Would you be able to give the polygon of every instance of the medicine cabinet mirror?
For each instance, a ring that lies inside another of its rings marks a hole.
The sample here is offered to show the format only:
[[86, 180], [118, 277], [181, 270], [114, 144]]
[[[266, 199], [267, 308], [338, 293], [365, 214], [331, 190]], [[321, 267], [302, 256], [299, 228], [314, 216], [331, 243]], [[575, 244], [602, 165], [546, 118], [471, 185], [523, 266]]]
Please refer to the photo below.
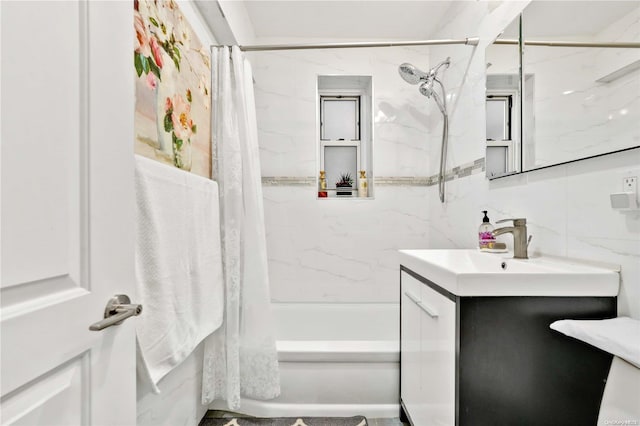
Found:
[[[519, 79], [520, 89], [511, 99], [520, 104], [515, 107], [516, 117], [508, 117], [505, 97], [487, 98], [487, 176], [491, 178], [532, 170], [640, 147], [640, 47], [640, 31], [637, 24], [640, 17], [640, 2], [616, 1], [591, 1], [586, 8], [583, 2], [556, 1], [552, 2], [530, 2], [521, 15], [521, 31], [517, 22], [513, 22], [497, 39], [522, 40], [521, 74], [515, 71], [515, 62], [520, 60], [517, 44], [508, 45], [492, 44], [487, 49], [487, 96], [491, 96], [497, 82], [503, 81], [500, 87], [509, 86], [505, 75], [524, 75]], [[500, 136], [501, 121], [507, 123], [501, 136], [512, 141], [513, 167], [509, 168], [508, 143], [496, 144], [495, 140]], [[580, 44], [598, 44], [598, 46], [580, 46]], [[495, 145], [500, 145], [503, 151], [496, 151]], [[536, 40], [548, 45], [536, 45]]]

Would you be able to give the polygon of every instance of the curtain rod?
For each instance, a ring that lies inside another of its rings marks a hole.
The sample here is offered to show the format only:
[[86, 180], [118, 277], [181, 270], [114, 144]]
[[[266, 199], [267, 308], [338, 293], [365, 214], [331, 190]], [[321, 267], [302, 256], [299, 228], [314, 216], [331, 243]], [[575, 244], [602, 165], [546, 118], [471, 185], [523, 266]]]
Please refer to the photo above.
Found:
[[[562, 47], [584, 47], [607, 48], [640, 48], [640, 42], [585, 42], [561, 41], [523, 40], [524, 45], [535, 46]], [[516, 39], [496, 39], [493, 44], [504, 45], [518, 45], [519, 41]]]
[[[245, 52], [258, 51], [301, 50], [324, 49], [353, 48], [388, 47], [415, 46], [442, 45], [451, 45], [460, 44], [476, 46], [480, 42], [476, 36], [472, 38], [458, 39], [424, 40], [408, 41], [365, 42], [355, 43], [331, 43], [309, 44], [291, 44], [269, 45], [243, 45], [239, 46], [240, 50]], [[547, 41], [525, 40], [523, 44], [533, 46], [564, 47], [583, 47], [606, 48], [640, 48], [640, 42], [584, 42], [562, 41]], [[496, 39], [493, 44], [504, 45], [519, 45], [518, 39]], [[215, 45], [211, 47], [223, 47], [220, 45]]]
[[[256, 51], [296, 50], [326, 49], [349, 48], [387, 47], [410, 46], [442, 45], [453, 44], [478, 45], [479, 38], [466, 38], [464, 39], [421, 40], [413, 41], [396, 41], [374, 42], [346, 43], [331, 43], [309, 44], [292, 44], [270, 45], [243, 45], [239, 46], [240, 50], [245, 52]], [[213, 47], [223, 47], [218, 45]]]

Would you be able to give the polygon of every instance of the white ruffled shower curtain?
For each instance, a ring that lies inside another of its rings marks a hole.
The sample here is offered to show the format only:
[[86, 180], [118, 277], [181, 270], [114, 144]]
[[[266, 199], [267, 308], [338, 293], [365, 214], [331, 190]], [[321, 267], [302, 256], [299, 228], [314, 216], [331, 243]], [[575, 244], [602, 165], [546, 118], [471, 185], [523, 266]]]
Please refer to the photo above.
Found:
[[279, 373], [270, 301], [260, 167], [252, 71], [249, 63], [237, 47], [220, 47], [212, 50], [212, 98], [213, 128], [212, 161], [213, 179], [217, 181], [220, 189], [221, 228], [225, 287], [225, 311], [223, 326], [205, 340], [202, 402], [207, 405], [215, 399], [225, 399], [230, 410], [239, 408], [241, 396], [257, 399], [272, 399], [280, 394]]

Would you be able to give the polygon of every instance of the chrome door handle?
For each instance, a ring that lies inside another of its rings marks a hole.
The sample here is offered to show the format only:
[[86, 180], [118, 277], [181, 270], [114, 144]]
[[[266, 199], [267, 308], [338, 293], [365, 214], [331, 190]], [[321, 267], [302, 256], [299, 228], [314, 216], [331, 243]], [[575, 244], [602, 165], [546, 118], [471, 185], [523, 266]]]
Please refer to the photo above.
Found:
[[124, 320], [132, 316], [140, 315], [143, 306], [139, 304], [131, 304], [130, 298], [126, 295], [116, 295], [107, 302], [104, 313], [104, 319], [93, 324], [88, 328], [93, 331], [99, 331], [108, 327], [121, 324]]

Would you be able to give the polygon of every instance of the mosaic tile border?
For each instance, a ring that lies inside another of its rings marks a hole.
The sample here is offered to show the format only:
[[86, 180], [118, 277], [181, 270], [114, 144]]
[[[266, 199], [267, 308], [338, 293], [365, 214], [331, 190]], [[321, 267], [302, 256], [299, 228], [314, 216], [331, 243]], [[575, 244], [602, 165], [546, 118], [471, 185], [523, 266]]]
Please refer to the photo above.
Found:
[[[475, 174], [480, 173], [485, 171], [485, 158], [483, 157], [478, 159], [471, 162], [456, 166], [451, 169], [446, 171], [445, 176], [445, 182], [469, 176]], [[436, 185], [438, 182], [438, 174], [429, 177], [431, 182], [434, 182], [427, 186]]]
[[[438, 174], [427, 177], [402, 177], [398, 176], [380, 177], [374, 177], [374, 184], [384, 186], [432, 186], [438, 184]], [[317, 181], [315, 177], [311, 176], [300, 177], [278, 176], [266, 176], [262, 178], [262, 186], [315, 186]], [[445, 181], [450, 181], [486, 171], [485, 170], [485, 159], [481, 158], [474, 161], [456, 166], [446, 172], [445, 177]]]
[[276, 176], [272, 176], [268, 177], [262, 176], [262, 185], [265, 186], [316, 186], [316, 178], [312, 176], [302, 177]]

